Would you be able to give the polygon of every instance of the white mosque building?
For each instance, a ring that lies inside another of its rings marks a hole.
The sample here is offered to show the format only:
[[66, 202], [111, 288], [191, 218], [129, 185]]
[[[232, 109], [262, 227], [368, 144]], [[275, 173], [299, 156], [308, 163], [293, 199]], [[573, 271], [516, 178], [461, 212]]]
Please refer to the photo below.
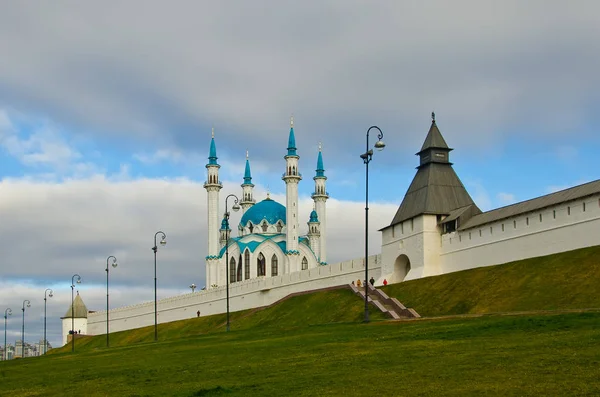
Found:
[[[286, 206], [282, 205], [269, 197], [257, 203], [254, 198], [250, 163], [247, 152], [240, 204], [243, 213], [238, 227], [238, 237], [232, 237], [228, 219], [219, 209], [221, 184], [219, 177], [219, 168], [214, 133], [211, 141], [207, 169], [207, 180], [204, 186], [207, 191], [208, 209], [208, 254], [206, 258], [206, 281], [207, 289], [225, 285], [228, 277], [230, 284], [260, 277], [272, 277], [310, 269], [326, 264], [326, 202], [329, 196], [326, 190], [326, 179], [321, 150], [319, 145], [313, 195], [314, 206], [305, 228], [300, 226], [298, 215], [298, 185], [302, 178], [299, 168], [299, 157], [296, 147], [293, 120], [292, 116], [284, 171], [282, 178], [286, 186]], [[308, 232], [303, 235], [299, 232], [304, 229]], [[228, 256], [229, 264], [224, 266]], [[227, 268], [229, 275], [225, 274]]]

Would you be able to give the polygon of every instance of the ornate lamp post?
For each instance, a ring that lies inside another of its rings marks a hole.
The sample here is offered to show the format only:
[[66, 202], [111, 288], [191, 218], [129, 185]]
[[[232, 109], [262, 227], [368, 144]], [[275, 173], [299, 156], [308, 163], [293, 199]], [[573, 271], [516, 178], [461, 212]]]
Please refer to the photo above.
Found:
[[22, 327], [22, 336], [21, 343], [22, 341], [21, 357], [24, 357], [25, 355], [25, 351], [24, 332], [24, 321], [25, 307], [31, 307], [30, 302], [29, 300], [24, 300], [23, 303], [22, 310], [23, 314]]
[[5, 311], [4, 316], [4, 323], [5, 329], [4, 336], [4, 360], [7, 360], [7, 319], [8, 315], [12, 315], [12, 310], [9, 308], [8, 307]]
[[[47, 311], [47, 298], [49, 297], [53, 297], [53, 293], [52, 289], [46, 289], [45, 291], [44, 304], [44, 343], [43, 354], [47, 354], [47, 342], [46, 331]], [[48, 291], [50, 293], [47, 295]]]
[[384, 142], [382, 141], [383, 133], [379, 127], [375, 126], [371, 126], [367, 131], [366, 136], [366, 152], [359, 157], [363, 160], [366, 168], [365, 191], [365, 200], [366, 204], [365, 209], [365, 280], [364, 284], [365, 290], [365, 315], [364, 322], [369, 322], [368, 299], [368, 287], [369, 283], [368, 272], [368, 197], [369, 186], [368, 181], [368, 166], [370, 161], [372, 160], [373, 150], [369, 148], [369, 134], [372, 129], [375, 129], [379, 131], [378, 136], [378, 140], [375, 144], [374, 147], [379, 150], [383, 150], [385, 146]]
[[75, 345], [74, 320], [74, 297], [75, 279], [77, 279], [76, 283], [80, 284], [81, 282], [81, 277], [77, 274], [76, 274], [72, 276], [71, 290], [72, 288], [72, 303], [71, 307], [72, 315], [72, 325], [71, 329], [72, 345], [72, 351], [73, 353], [75, 349]]
[[239, 200], [237, 196], [233, 194], [231, 194], [226, 197], [225, 202], [225, 210], [224, 217], [226, 224], [226, 261], [225, 265], [226, 269], [225, 275], [226, 281], [226, 298], [227, 310], [226, 331], [229, 332], [230, 328], [230, 318], [229, 314], [230, 310], [229, 305], [229, 279], [230, 275], [229, 266], [229, 261], [228, 250], [230, 233], [229, 222], [229, 218], [228, 205], [227, 205], [229, 197], [234, 197], [235, 199], [232, 209], [236, 212], [241, 208], [238, 204]]
[[106, 278], [107, 276], [106, 283], [107, 292], [106, 297], [106, 342], [108, 348], [109, 346], [109, 261], [112, 257], [113, 261], [112, 262], [112, 267], [115, 268], [118, 266], [116, 257], [111, 255], [107, 258], [106, 267]]
[[155, 333], [154, 340], [156, 341], [158, 340], [157, 321], [157, 279], [156, 275], [157, 255], [158, 246], [157, 245], [157, 237], [159, 234], [163, 236], [160, 242], [162, 246], [166, 245], [166, 234], [161, 231], [157, 231], [154, 236], [154, 245], [152, 249], [154, 253], [154, 321], [154, 335]]
[[190, 289], [191, 287], [192, 293], [193, 293], [197, 287], [193, 282], [189, 287]]

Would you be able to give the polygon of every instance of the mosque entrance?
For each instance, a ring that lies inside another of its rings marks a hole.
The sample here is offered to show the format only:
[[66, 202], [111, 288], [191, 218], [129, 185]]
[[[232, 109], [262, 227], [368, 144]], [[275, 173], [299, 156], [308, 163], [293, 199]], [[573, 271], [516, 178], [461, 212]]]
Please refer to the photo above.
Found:
[[395, 261], [394, 266], [393, 278], [394, 278], [393, 282], [400, 282], [404, 280], [411, 268], [410, 261], [407, 255], [403, 254], [397, 257]]

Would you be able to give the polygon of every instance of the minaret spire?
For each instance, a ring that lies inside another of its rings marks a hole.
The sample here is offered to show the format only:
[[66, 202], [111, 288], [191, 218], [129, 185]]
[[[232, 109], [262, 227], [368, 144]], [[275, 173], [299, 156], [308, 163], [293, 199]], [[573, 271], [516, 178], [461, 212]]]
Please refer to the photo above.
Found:
[[315, 177], [313, 177], [315, 184], [315, 189], [311, 197], [313, 197], [316, 214], [318, 215], [320, 234], [314, 238], [318, 241], [319, 249], [317, 250], [313, 250], [316, 254], [318, 251], [318, 259], [321, 264], [326, 264], [327, 259], [326, 258], [327, 253], [326, 246], [326, 202], [329, 196], [326, 190], [326, 182], [327, 178], [325, 175], [325, 170], [323, 165], [322, 150], [322, 144], [320, 141], [317, 160], [317, 164]]
[[216, 285], [222, 285], [226, 282], [224, 278], [226, 275], [218, 268], [219, 242], [219, 193], [222, 187], [219, 177], [219, 170], [220, 166], [217, 162], [217, 156], [214, 135], [214, 128], [211, 129], [211, 140], [207, 167], [207, 180], [204, 184], [204, 187], [207, 191], [207, 196], [208, 204], [207, 208], [208, 238], [208, 254], [206, 257], [206, 280], [207, 286]]
[[249, 153], [246, 149], [246, 158], [244, 178], [243, 184], [241, 185], [242, 189], [242, 200], [240, 201], [240, 205], [242, 208], [243, 213], [255, 204], [255, 200], [253, 198], [253, 192], [254, 184], [252, 184], [252, 179], [250, 166], [249, 159]]
[[289, 273], [299, 271], [298, 258], [300, 253], [299, 248], [298, 192], [298, 186], [299, 182], [302, 178], [298, 168], [299, 157], [296, 152], [296, 148], [293, 115], [290, 120], [290, 130], [288, 142], [287, 155], [283, 157], [286, 161], [286, 171], [282, 178], [286, 184], [286, 249], [287, 263], [284, 272]]

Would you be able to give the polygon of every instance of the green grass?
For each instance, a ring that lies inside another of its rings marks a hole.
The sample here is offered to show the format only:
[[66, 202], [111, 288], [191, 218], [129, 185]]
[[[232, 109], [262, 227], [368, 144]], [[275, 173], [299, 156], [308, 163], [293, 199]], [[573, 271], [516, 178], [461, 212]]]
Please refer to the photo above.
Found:
[[600, 311], [531, 316], [492, 316], [399, 322], [343, 323], [295, 327], [289, 329], [267, 326], [122, 347], [89, 349], [0, 363], [0, 395], [15, 396], [242, 396], [280, 396], [451, 395], [455, 396], [476, 395], [520, 396], [527, 395], [598, 395], [600, 391]]
[[[283, 300], [276, 304], [266, 308], [234, 312], [230, 313], [230, 330], [244, 330], [252, 328], [289, 329], [311, 325], [344, 322], [360, 322], [364, 316], [364, 302], [348, 289], [337, 289], [294, 296]], [[159, 340], [168, 340], [184, 338], [225, 331], [226, 325], [226, 314], [209, 316], [172, 322], [159, 325]], [[110, 343], [112, 347], [123, 346], [154, 341], [154, 326], [147, 326], [142, 328], [114, 333], [110, 334]], [[93, 337], [82, 337], [76, 339], [76, 350], [102, 348], [106, 346], [106, 335], [101, 335]], [[387, 318], [379, 311], [370, 305], [371, 319], [375, 321]], [[64, 351], [70, 351], [70, 345], [65, 347], [51, 350], [48, 354], [54, 354]]]
[[596, 246], [562, 253], [518, 261], [496, 266], [484, 267], [390, 285], [382, 289], [390, 296], [395, 297], [405, 305], [414, 309], [422, 316], [436, 316], [454, 314], [495, 313], [504, 312], [593, 308], [600, 308], [600, 246]]

